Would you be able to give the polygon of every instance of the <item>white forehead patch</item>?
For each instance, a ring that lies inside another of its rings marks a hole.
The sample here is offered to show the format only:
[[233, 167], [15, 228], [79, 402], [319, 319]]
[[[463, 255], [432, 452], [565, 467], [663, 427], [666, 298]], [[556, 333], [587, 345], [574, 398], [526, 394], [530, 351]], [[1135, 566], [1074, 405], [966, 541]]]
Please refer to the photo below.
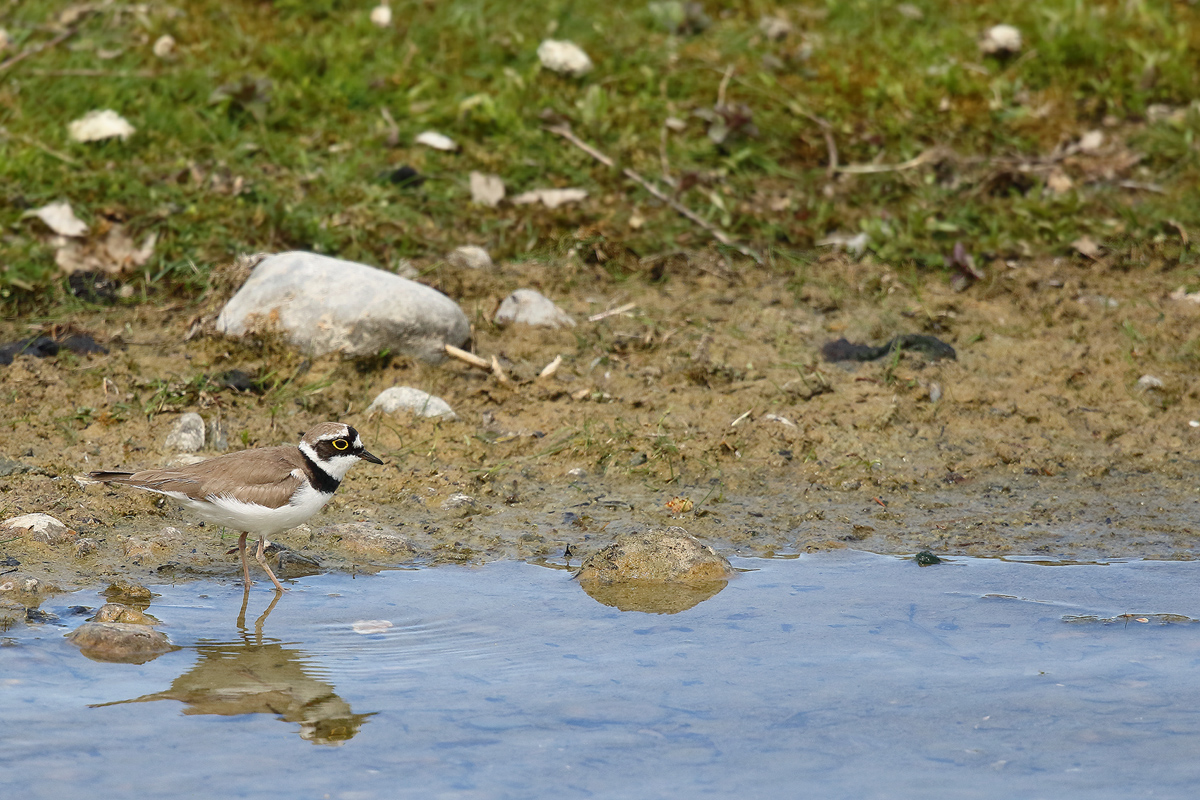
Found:
[[321, 436], [316, 439], [317, 442], [326, 441], [330, 441], [344, 437], [348, 432], [348, 428], [343, 425], [341, 431], [336, 433], [331, 433]]
[[352, 446], [356, 449], [363, 449], [364, 447], [360, 436], [356, 436]]

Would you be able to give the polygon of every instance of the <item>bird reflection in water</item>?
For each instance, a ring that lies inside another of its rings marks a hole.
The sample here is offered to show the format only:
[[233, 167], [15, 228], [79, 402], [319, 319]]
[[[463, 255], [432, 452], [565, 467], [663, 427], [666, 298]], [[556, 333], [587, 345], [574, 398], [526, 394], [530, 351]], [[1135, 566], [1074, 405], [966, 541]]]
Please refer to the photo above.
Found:
[[283, 721], [298, 723], [300, 737], [315, 744], [337, 746], [354, 737], [371, 714], [355, 714], [347, 702], [338, 696], [333, 685], [307, 674], [309, 655], [278, 640], [263, 637], [262, 630], [264, 623], [282, 595], [277, 594], [263, 614], [256, 620], [252, 636], [246, 629], [245, 616], [249, 594], [247, 589], [238, 618], [240, 641], [197, 644], [194, 648], [201, 658], [191, 669], [174, 680], [167, 690], [132, 699], [95, 705], [95, 707], [159, 700], [176, 700], [186, 704], [183, 714], [232, 716], [258, 713], [273, 714]]

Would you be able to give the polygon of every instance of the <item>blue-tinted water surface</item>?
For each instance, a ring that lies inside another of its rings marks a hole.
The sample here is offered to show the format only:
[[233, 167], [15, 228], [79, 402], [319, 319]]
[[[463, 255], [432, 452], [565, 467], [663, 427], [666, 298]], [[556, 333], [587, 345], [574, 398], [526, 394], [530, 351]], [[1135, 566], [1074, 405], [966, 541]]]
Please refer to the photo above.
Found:
[[[1200, 786], [1200, 625], [1150, 615], [1166, 613], [1200, 618], [1196, 563], [1140, 562], [1066, 566], [970, 559], [922, 569], [909, 560], [859, 553], [831, 553], [786, 560], [739, 560], [745, 572], [708, 599], [674, 615], [619, 610], [595, 601], [562, 571], [522, 563], [305, 578], [295, 583], [255, 633], [254, 621], [273, 597], [262, 584], [252, 590], [246, 624], [239, 629], [240, 585], [205, 583], [159, 586], [150, 610], [179, 649], [141, 665], [92, 662], [62, 636], [85, 619], [68, 608], [104, 602], [94, 589], [45, 604], [61, 621], [9, 631], [0, 657], [0, 794], [25, 799], [94, 797], [565, 798], [801, 797], [844, 798], [1185, 797]], [[1086, 620], [1134, 613], [1112, 624]]]

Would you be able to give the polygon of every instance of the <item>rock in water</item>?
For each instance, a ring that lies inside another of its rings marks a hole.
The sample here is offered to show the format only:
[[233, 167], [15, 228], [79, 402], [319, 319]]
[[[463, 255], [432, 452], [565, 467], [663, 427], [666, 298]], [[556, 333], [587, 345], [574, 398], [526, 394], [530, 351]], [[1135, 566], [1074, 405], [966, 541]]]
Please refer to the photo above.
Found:
[[166, 652], [176, 649], [164, 634], [145, 625], [115, 622], [87, 622], [66, 636], [85, 656], [96, 661], [141, 664], [151, 660]]
[[619, 536], [614, 542], [585, 560], [577, 576], [580, 581], [597, 580], [605, 582], [644, 580], [685, 583], [728, 580], [733, 574], [733, 569], [727, 560], [679, 526]]
[[727, 560], [679, 527], [620, 536], [610, 545], [586, 559], [576, 576], [582, 589], [600, 603], [626, 611], [662, 614], [674, 614], [688, 609], [720, 592], [734, 572]]
[[371, 356], [387, 350], [413, 356], [436, 364], [445, 358], [444, 344], [462, 346], [470, 335], [469, 321], [453, 300], [429, 287], [370, 266], [305, 252], [288, 252], [267, 257], [255, 267], [249, 279], [223, 309], [215, 322], [218, 330], [234, 336], [273, 328], [283, 331], [292, 343], [314, 356], [337, 351], [356, 356]]

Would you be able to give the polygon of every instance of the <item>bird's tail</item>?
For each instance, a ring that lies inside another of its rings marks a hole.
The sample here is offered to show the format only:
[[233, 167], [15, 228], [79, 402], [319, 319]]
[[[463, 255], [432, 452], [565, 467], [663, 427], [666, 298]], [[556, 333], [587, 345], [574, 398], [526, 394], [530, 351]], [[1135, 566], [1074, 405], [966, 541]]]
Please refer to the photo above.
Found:
[[134, 473], [130, 472], [112, 471], [94, 471], [89, 473], [89, 477], [93, 480], [104, 482], [122, 482], [131, 477]]

